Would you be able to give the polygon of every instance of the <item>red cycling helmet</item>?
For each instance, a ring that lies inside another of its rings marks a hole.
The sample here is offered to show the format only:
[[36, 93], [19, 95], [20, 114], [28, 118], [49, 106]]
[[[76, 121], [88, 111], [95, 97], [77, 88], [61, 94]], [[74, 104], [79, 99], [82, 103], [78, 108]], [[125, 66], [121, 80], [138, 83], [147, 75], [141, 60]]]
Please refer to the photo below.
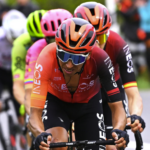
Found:
[[96, 40], [96, 33], [94, 27], [87, 21], [83, 19], [79, 18], [71, 18], [64, 21], [63, 22], [58, 29], [56, 33], [55, 40], [57, 45], [58, 45], [66, 51], [78, 54], [85, 53], [92, 51], [93, 48]]
[[64, 9], [52, 9], [45, 13], [41, 20], [41, 27], [42, 31], [45, 36], [54, 37], [55, 37], [55, 36], [57, 29], [61, 23], [65, 20], [69, 18], [72, 18], [73, 16], [70, 12]]
[[107, 32], [110, 27], [112, 23], [112, 20], [106, 7], [103, 5], [99, 3], [95, 2], [86, 2], [84, 3], [83, 3], [76, 8], [74, 12], [74, 17], [77, 17], [82, 18], [88, 21], [95, 27], [96, 32], [97, 36], [99, 34], [107, 33]]

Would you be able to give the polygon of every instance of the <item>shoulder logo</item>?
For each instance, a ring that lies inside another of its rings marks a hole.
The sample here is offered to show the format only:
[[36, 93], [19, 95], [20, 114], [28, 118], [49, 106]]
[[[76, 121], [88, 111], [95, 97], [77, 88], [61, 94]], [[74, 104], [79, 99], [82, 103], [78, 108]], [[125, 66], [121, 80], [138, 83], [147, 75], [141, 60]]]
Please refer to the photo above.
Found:
[[53, 79], [54, 81], [58, 81], [61, 80], [61, 77], [54, 77]]
[[83, 77], [83, 79], [91, 79], [92, 75], [93, 76], [95, 75], [93, 74], [89, 75], [85, 76], [87, 77]]

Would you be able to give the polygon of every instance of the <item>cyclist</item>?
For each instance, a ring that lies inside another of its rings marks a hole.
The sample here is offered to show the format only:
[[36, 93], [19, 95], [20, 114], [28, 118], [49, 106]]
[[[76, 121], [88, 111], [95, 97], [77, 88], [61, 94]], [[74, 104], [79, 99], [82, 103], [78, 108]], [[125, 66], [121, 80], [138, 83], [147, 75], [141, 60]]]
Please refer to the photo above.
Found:
[[14, 96], [16, 99], [20, 104], [24, 104], [24, 98], [25, 94], [24, 85], [25, 64], [25, 59], [27, 52], [27, 51], [32, 44], [39, 39], [43, 38], [44, 36], [41, 30], [40, 23], [42, 17], [45, 13], [47, 11], [43, 10], [38, 10], [33, 12], [28, 16], [27, 21], [27, 29], [28, 33], [23, 34], [16, 39], [13, 43], [12, 53], [11, 58], [12, 56], [12, 64], [11, 69], [12, 67], [13, 83], [13, 92]]
[[[19, 103], [22, 104], [21, 107], [24, 103], [24, 98], [25, 94], [24, 83], [25, 65], [25, 60], [27, 52], [27, 51], [32, 44], [36, 41], [44, 37], [44, 36], [41, 30], [40, 23], [42, 16], [47, 12], [44, 10], [38, 10], [33, 12], [28, 16], [26, 25], [27, 29], [28, 32], [20, 36], [13, 42], [12, 55], [11, 54], [12, 60], [12, 67], [11, 65], [13, 80], [13, 92], [14, 96]], [[31, 146], [30, 141], [31, 141], [31, 137], [28, 135], [28, 131], [26, 135], [27, 136], [28, 144], [29, 148]], [[23, 124], [24, 126], [24, 123]]]
[[[35, 137], [35, 150], [44, 149], [48, 149], [49, 143], [51, 142], [68, 142], [68, 137], [67, 132], [72, 119], [75, 123], [75, 130], [76, 140], [105, 140], [105, 130], [103, 124], [103, 118], [102, 103], [100, 89], [100, 84], [99, 77], [101, 80], [102, 84], [106, 90], [110, 100], [109, 105], [112, 111], [113, 119], [113, 137], [116, 139], [117, 147], [125, 147], [128, 143], [128, 136], [125, 131], [121, 131], [124, 129], [126, 122], [126, 115], [123, 107], [119, 90], [113, 76], [113, 68], [110, 59], [106, 53], [95, 45], [96, 35], [94, 27], [86, 20], [78, 18], [71, 18], [64, 21], [59, 27], [56, 33], [55, 38], [56, 43], [49, 44], [43, 49], [38, 58], [35, 66], [33, 87], [31, 97], [31, 106], [28, 127]], [[105, 146], [91, 146], [92, 149], [105, 149]], [[121, 134], [121, 139], [118, 140], [116, 133]], [[44, 138], [47, 138], [47, 143], [43, 142]], [[60, 149], [67, 149], [66, 147]]]
[[[10, 127], [9, 125], [11, 122], [11, 128], [14, 124], [17, 125], [18, 125], [18, 121], [16, 118], [20, 119], [19, 109], [19, 105], [16, 101], [13, 95], [12, 83], [11, 64], [11, 54], [12, 44], [15, 39], [23, 33], [27, 32], [25, 24], [26, 24], [26, 17], [20, 12], [16, 10], [8, 10], [10, 11], [6, 11], [2, 18], [2, 27], [0, 27], [0, 46], [1, 44], [0, 51], [0, 95], [1, 111], [3, 111], [4, 112], [0, 113], [1, 116], [0, 117], [3, 121], [0, 122], [0, 126], [2, 133], [3, 140], [2, 144], [5, 150], [11, 150], [12, 148], [10, 137]], [[2, 102], [2, 93], [6, 87], [9, 93], [9, 97], [5, 99]], [[8, 102], [11, 103], [13, 102], [12, 107], [9, 107]], [[13, 111], [15, 110], [11, 108], [15, 106], [16, 112]], [[8, 111], [12, 111], [14, 113], [7, 113]], [[9, 119], [10, 117], [12, 121], [10, 122], [9, 123]], [[15, 138], [16, 134], [15, 135], [11, 135], [11, 136]], [[3, 118], [4, 116], [4, 120]]]
[[58, 27], [63, 21], [69, 18], [72, 18], [72, 14], [68, 11], [64, 9], [52, 9], [54, 10], [50, 10], [47, 12], [45, 14], [42, 18], [41, 21], [41, 28], [43, 33], [45, 37], [45, 38], [39, 40], [32, 45], [29, 49], [26, 56], [26, 63], [25, 80], [25, 105], [26, 111], [29, 115], [30, 109], [30, 99], [33, 83], [33, 77], [35, 64], [38, 57], [43, 48], [47, 45], [52, 42], [54, 42], [55, 35]]
[[[142, 100], [139, 93], [135, 77], [133, 68], [132, 57], [128, 46], [126, 42], [116, 33], [110, 30], [109, 29], [111, 25], [111, 21], [112, 22], [107, 9], [105, 6], [99, 3], [93, 2], [85, 2], [87, 3], [83, 3], [75, 9], [74, 14], [75, 17], [84, 18], [84, 19], [89, 21], [95, 28], [97, 36], [97, 43], [96, 45], [106, 51], [107, 53], [110, 57], [112, 61], [115, 71], [115, 79], [121, 92], [123, 103], [127, 114], [128, 106], [127, 108], [127, 103], [125, 99], [125, 93], [127, 94], [129, 105], [129, 111], [131, 116], [127, 118], [127, 124], [131, 127], [133, 132], [137, 131], [138, 129], [141, 133], [145, 127], [145, 123], [143, 119], [141, 117], [143, 106]], [[104, 112], [105, 124], [108, 125], [112, 125], [112, 117], [111, 112], [107, 103], [109, 99], [102, 85], [101, 91], [102, 91], [103, 108]], [[111, 134], [109, 131], [107, 134], [107, 139], [111, 139]], [[135, 122], [131, 125], [131, 118], [135, 118]], [[112, 146], [108, 146], [108, 150], [112, 148]]]

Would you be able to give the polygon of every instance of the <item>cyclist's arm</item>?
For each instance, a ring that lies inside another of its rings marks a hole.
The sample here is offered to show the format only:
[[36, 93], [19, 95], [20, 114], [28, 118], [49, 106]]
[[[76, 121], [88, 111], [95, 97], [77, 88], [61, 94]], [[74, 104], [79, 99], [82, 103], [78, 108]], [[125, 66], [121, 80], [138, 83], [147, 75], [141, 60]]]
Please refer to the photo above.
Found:
[[30, 103], [31, 95], [33, 84], [34, 69], [37, 58], [37, 57], [34, 56], [34, 59], [32, 59], [32, 55], [30, 51], [31, 51], [32, 47], [33, 46], [31, 46], [27, 53], [26, 58], [26, 62], [25, 77], [24, 85], [25, 87], [25, 108], [27, 113], [30, 114]]
[[39, 41], [34, 43], [28, 50], [27, 53], [26, 58], [26, 62], [25, 77], [24, 85], [25, 87], [25, 108], [27, 113], [29, 114], [30, 112], [30, 103], [31, 95], [33, 84], [34, 68], [38, 57], [41, 51], [45, 46], [47, 44], [43, 43], [43, 40], [41, 40], [42, 42]]
[[24, 80], [17, 80], [13, 82], [13, 93], [15, 98], [19, 103], [20, 104], [24, 104], [24, 98], [25, 94], [24, 87]]
[[125, 91], [127, 95], [128, 99], [128, 101], [129, 111], [130, 115], [137, 114], [135, 115], [141, 116], [143, 109], [143, 104], [142, 99], [140, 95], [137, 87], [129, 87], [131, 88], [126, 88]]
[[[126, 115], [123, 106], [119, 89], [116, 82], [115, 83], [114, 74], [114, 69], [111, 61], [109, 57], [106, 53], [103, 52], [104, 54], [103, 58], [100, 59], [100, 56], [95, 56], [99, 61], [98, 68], [99, 66], [98, 72], [102, 86], [105, 90], [109, 98], [109, 99], [108, 103], [112, 112], [112, 116], [113, 128], [116, 129], [124, 130], [126, 122]], [[101, 56], [102, 58], [102, 53]]]
[[11, 70], [12, 68], [13, 84], [13, 93], [15, 98], [20, 104], [24, 104], [24, 98], [25, 94], [24, 89], [24, 81], [25, 65], [25, 61], [26, 51], [24, 47], [22, 46], [24, 45], [22, 45], [17, 44], [13, 46], [12, 51], [11, 58], [12, 56], [12, 65]]
[[127, 45], [120, 51], [120, 53], [118, 57], [118, 65], [119, 63], [121, 77], [126, 94], [127, 94], [129, 110], [131, 116], [133, 114], [140, 115], [142, 114], [143, 106], [142, 99], [139, 93], [136, 80], [135, 77], [133, 66], [131, 51], [130, 53], [129, 48]]
[[112, 114], [112, 124], [114, 129], [117, 129], [124, 130], [126, 122], [126, 118], [125, 113], [123, 106], [122, 101], [117, 101], [119, 102], [109, 103], [108, 104], [111, 110]]
[[42, 113], [43, 109], [39, 108], [34, 108], [32, 107], [30, 112], [30, 116], [28, 125], [27, 126], [32, 133], [33, 133], [34, 137], [36, 137], [43, 132], [44, 132], [44, 127], [41, 116], [42, 116]]
[[32, 89], [25, 89], [25, 104], [24, 102], [25, 105], [25, 109], [28, 115], [30, 114], [30, 102]]
[[44, 126], [43, 124], [41, 114], [42, 116], [42, 111], [44, 107], [46, 99], [48, 88], [48, 83], [51, 71], [50, 72], [51, 68], [52, 65], [49, 58], [49, 53], [48, 55], [47, 49], [44, 51], [45, 48], [44, 48], [39, 56], [35, 66], [34, 75], [34, 79], [32, 91], [31, 96], [31, 103], [30, 114], [28, 127], [33, 134], [35, 136], [39, 135], [42, 132], [44, 132]]

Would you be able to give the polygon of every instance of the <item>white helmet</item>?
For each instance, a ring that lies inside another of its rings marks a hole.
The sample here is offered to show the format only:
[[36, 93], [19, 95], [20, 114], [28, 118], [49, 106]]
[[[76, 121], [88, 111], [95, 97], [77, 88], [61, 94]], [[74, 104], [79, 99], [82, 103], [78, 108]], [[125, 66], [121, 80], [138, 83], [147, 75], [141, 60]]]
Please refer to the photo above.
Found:
[[4, 17], [2, 21], [2, 25], [6, 33], [6, 36], [9, 41], [12, 42], [19, 36], [24, 33], [27, 32], [26, 25], [26, 20], [27, 22], [25, 15], [20, 12], [16, 10], [10, 10]]

